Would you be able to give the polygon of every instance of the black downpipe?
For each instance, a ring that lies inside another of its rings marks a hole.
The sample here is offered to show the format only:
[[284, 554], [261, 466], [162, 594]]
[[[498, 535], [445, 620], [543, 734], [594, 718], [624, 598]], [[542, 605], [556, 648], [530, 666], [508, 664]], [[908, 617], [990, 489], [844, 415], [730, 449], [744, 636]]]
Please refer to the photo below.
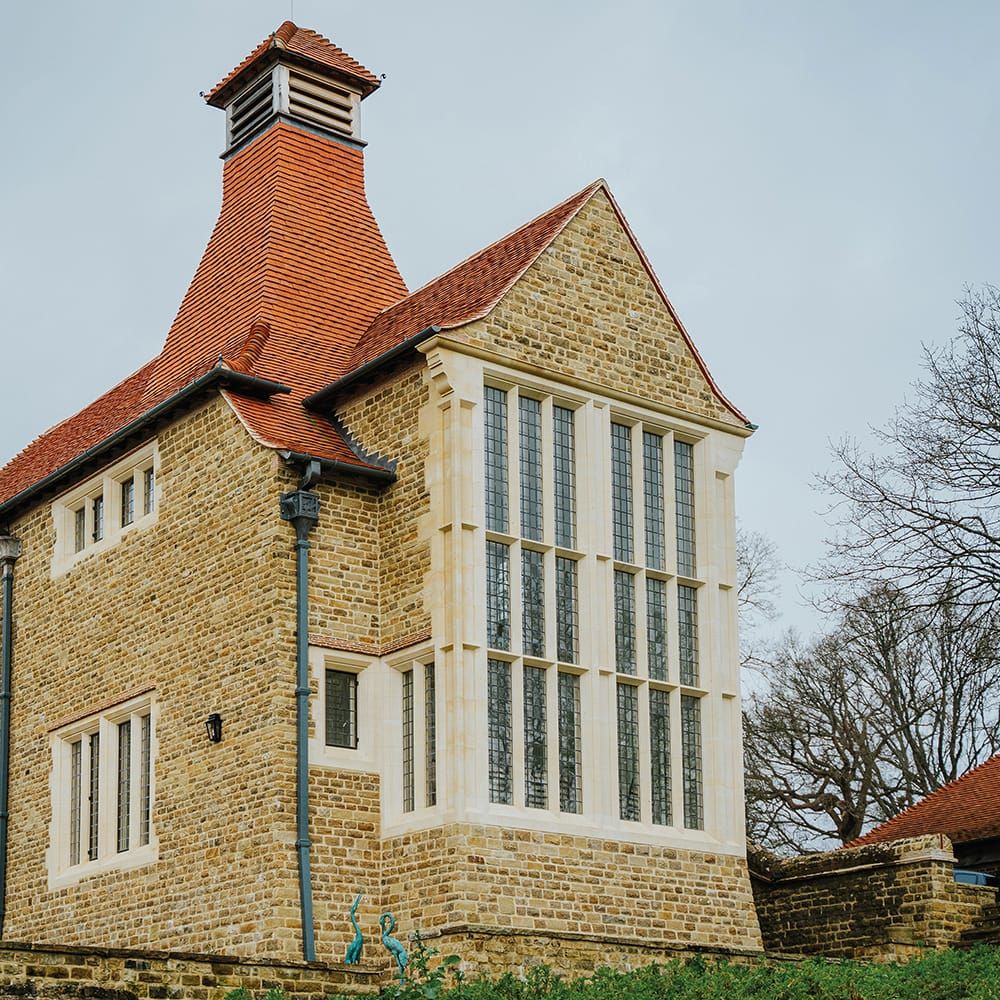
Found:
[[13, 607], [14, 563], [20, 555], [21, 549], [19, 541], [9, 536], [0, 538], [0, 562], [2, 566], [2, 645], [0, 649], [0, 938], [2, 938], [6, 909], [7, 868], [9, 812], [10, 736], [11, 714], [11, 676], [13, 645]]
[[304, 959], [308, 962], [316, 961], [310, 853], [311, 843], [309, 835], [308, 734], [310, 687], [308, 669], [308, 571], [309, 533], [318, 521], [320, 504], [318, 496], [308, 490], [320, 473], [316, 462], [314, 470], [311, 465], [303, 481], [303, 489], [282, 495], [280, 505], [281, 518], [292, 523], [296, 532], [296, 619], [297, 623], [296, 670], [296, 815], [300, 900]]

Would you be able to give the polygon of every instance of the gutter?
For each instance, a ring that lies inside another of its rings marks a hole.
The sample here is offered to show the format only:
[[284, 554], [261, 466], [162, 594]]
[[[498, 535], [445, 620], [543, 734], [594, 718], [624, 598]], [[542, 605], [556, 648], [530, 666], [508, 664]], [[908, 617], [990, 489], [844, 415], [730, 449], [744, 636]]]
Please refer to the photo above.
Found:
[[335, 397], [349, 387], [365, 379], [380, 368], [413, 349], [420, 343], [441, 332], [441, 327], [429, 326], [382, 354], [343, 376], [324, 388], [304, 399], [303, 404], [307, 409], [324, 410], [331, 406]]
[[13, 602], [14, 564], [21, 554], [21, 544], [17, 539], [9, 536], [0, 536], [0, 563], [2, 567], [2, 642], [0, 646], [0, 938], [2, 938], [6, 910], [7, 856], [9, 817], [10, 731], [11, 723], [11, 676], [13, 645]]
[[340, 460], [318, 458], [309, 454], [287, 450], [279, 450], [278, 454], [288, 464], [306, 468], [314, 464], [318, 465], [320, 474], [324, 477], [337, 474], [348, 475], [362, 475], [379, 483], [388, 485], [396, 482], [397, 476], [392, 469], [369, 465], [365, 466], [354, 465]]
[[268, 398], [273, 395], [291, 393], [291, 388], [282, 384], [220, 367], [214, 367], [110, 436], [87, 450], [69, 462], [0, 505], [0, 516], [10, 517], [13, 512], [49, 488], [58, 484], [135, 435], [148, 429], [166, 415], [207, 389], [219, 386], [256, 398]]

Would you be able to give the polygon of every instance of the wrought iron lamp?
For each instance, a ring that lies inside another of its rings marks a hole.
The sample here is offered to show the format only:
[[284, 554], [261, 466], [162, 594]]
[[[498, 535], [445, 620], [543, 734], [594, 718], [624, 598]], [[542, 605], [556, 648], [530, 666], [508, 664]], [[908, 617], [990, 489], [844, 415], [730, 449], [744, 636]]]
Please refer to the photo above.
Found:
[[211, 713], [205, 721], [206, 730], [209, 740], [213, 743], [218, 743], [222, 741], [222, 716], [218, 713]]

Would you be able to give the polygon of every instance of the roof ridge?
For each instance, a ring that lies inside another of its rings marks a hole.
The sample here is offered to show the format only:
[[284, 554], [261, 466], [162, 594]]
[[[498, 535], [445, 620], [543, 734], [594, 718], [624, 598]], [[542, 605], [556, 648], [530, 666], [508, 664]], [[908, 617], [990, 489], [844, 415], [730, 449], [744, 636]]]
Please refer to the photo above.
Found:
[[884, 821], [865, 834], [846, 845], [841, 850], [869, 842], [869, 838], [881, 830], [887, 830], [915, 811], [936, 800], [951, 789], [971, 778], [991, 765], [1000, 764], [1000, 753], [993, 755], [959, 776], [940, 786], [918, 801], [906, 807], [894, 816]]
[[561, 232], [572, 218], [578, 213], [593, 194], [602, 187], [607, 188], [607, 183], [602, 177], [598, 179], [553, 206], [539, 213], [526, 222], [505, 233], [487, 245], [479, 248], [446, 270], [436, 275], [417, 288], [410, 291], [395, 302], [381, 310], [373, 319], [372, 324], [380, 316], [395, 308], [401, 303], [461, 268], [477, 257], [485, 254], [523, 230], [533, 225], [546, 216], [555, 214], [560, 209], [589, 191], [590, 194], [565, 221], [554, 234], [553, 239]]

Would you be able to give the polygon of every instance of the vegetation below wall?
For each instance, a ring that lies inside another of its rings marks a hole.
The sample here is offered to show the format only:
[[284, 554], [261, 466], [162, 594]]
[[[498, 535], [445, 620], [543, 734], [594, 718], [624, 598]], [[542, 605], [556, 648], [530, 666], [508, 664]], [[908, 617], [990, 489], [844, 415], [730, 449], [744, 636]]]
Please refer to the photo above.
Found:
[[981, 947], [972, 950], [935, 952], [903, 964], [872, 964], [815, 960], [752, 965], [716, 964], [697, 959], [652, 966], [626, 974], [602, 969], [590, 978], [564, 982], [542, 966], [533, 969], [525, 982], [508, 974], [497, 981], [463, 982], [448, 969], [440, 968], [433, 973], [416, 971], [415, 981], [383, 990], [383, 1000], [585, 1000], [996, 1000], [1000, 995], [1000, 948]]

